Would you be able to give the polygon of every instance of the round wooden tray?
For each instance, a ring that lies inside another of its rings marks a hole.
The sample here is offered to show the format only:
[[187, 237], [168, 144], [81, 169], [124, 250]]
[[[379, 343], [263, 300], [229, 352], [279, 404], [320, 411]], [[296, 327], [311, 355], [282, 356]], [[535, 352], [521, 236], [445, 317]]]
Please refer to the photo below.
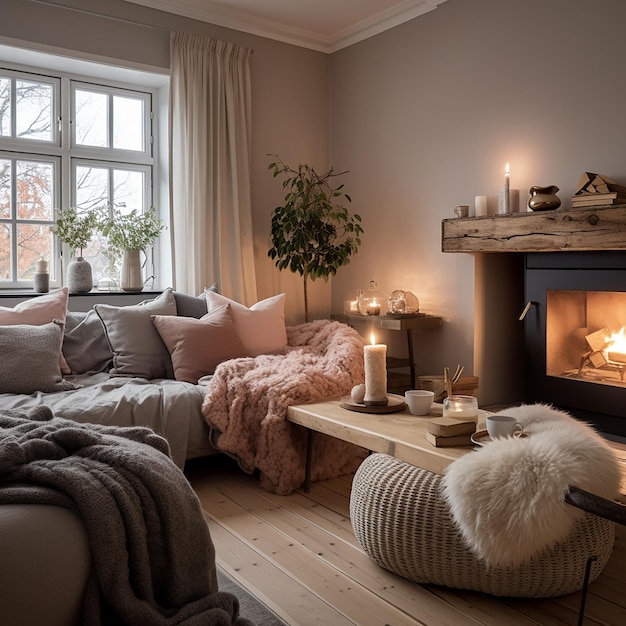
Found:
[[387, 394], [388, 404], [385, 406], [367, 406], [361, 403], [355, 403], [349, 395], [340, 399], [340, 406], [345, 409], [358, 412], [367, 413], [372, 413], [381, 414], [399, 412], [406, 408], [404, 397], [396, 394]]

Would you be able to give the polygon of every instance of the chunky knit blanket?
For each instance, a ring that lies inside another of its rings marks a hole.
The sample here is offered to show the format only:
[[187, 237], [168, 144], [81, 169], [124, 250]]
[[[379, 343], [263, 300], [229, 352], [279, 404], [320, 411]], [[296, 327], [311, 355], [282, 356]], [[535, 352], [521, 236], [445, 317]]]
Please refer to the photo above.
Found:
[[0, 411], [0, 503], [35, 503], [65, 506], [75, 511], [83, 520], [89, 537], [94, 567], [85, 599], [84, 625], [119, 623], [150, 626], [251, 625], [249, 621], [238, 617], [238, 600], [231, 594], [218, 592], [214, 548], [198, 500], [184, 476], [169, 458], [168, 443], [146, 427], [125, 428], [84, 424], [53, 417], [49, 407], [40, 406], [26, 411]]
[[[229, 360], [219, 365], [209, 383], [202, 413], [216, 436], [211, 441], [217, 448], [236, 457], [241, 467], [250, 474], [255, 468], [261, 470], [261, 487], [285, 496], [303, 483], [305, 471], [305, 429], [286, 420], [287, 406], [323, 400], [349, 394], [353, 386], [364, 381], [363, 339], [355, 330], [344, 324], [327, 320], [319, 320], [287, 328], [288, 346], [279, 353]], [[316, 433], [313, 450], [312, 480], [331, 478], [354, 471], [364, 456], [362, 448]]]

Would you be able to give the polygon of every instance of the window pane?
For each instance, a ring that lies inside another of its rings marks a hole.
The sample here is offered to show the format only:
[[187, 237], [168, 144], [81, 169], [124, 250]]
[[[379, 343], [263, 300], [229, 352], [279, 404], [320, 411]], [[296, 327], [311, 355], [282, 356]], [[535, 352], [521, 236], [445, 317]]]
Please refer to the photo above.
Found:
[[11, 280], [11, 271], [10, 256], [11, 244], [10, 229], [8, 225], [4, 224], [0, 224], [0, 281], [7, 281]]
[[129, 213], [134, 210], [141, 212], [145, 209], [144, 198], [144, 172], [121, 170], [114, 170], [113, 178], [114, 180], [113, 201], [114, 205], [124, 213]]
[[140, 151], [144, 151], [144, 102], [142, 99], [114, 96], [113, 101], [114, 116], [113, 114], [114, 125], [113, 148], [122, 149]]
[[32, 280], [36, 261], [42, 258], [49, 260], [52, 248], [52, 238], [50, 232], [50, 226], [46, 226], [33, 224], [19, 224], [17, 228], [17, 242], [18, 246], [17, 275], [17, 280]]
[[108, 180], [108, 169], [83, 166], [76, 167], [76, 208], [87, 209], [105, 206], [109, 203]]
[[0, 218], [7, 219], [11, 217], [11, 161], [7, 159], [0, 159]]
[[86, 145], [100, 147], [108, 147], [108, 96], [105, 94], [76, 89], [75, 94], [75, 140], [78, 145]]
[[10, 100], [11, 92], [11, 81], [7, 78], [0, 78], [0, 135], [5, 136], [11, 136], [11, 98]]
[[49, 221], [53, 219], [54, 191], [54, 164], [49, 162], [33, 161], [16, 161], [17, 208], [17, 218], [24, 220], [45, 220]]
[[36, 140], [53, 141], [53, 87], [49, 84], [20, 80], [16, 80], [16, 137]]

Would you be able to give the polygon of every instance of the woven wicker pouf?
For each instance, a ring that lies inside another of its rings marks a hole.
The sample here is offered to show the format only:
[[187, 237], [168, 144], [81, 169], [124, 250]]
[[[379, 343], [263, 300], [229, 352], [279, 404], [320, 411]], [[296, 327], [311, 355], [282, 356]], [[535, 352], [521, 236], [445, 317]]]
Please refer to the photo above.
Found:
[[596, 579], [609, 559], [615, 540], [614, 522], [586, 513], [578, 523], [573, 534], [564, 542], [554, 546], [529, 562], [514, 568], [488, 568], [466, 546], [452, 519], [445, 501], [441, 495], [441, 476], [383, 454], [373, 454], [366, 458], [354, 476], [350, 504], [351, 521], [357, 539], [368, 555], [382, 567], [418, 583], [431, 583], [459, 589], [475, 590], [493, 595], [535, 598], [560, 596], [582, 589], [587, 559], [591, 555], [598, 557], [592, 566], [590, 582]]

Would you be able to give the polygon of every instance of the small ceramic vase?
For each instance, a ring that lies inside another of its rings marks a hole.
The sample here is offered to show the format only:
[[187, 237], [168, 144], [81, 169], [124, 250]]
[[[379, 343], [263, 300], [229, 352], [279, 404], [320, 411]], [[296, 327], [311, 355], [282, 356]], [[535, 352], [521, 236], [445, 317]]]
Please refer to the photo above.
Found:
[[77, 257], [70, 262], [67, 268], [67, 285], [69, 293], [74, 294], [87, 293], [91, 291], [93, 287], [92, 269], [90, 264], [82, 257]]
[[528, 201], [528, 208], [533, 211], [538, 211], [553, 210], [559, 208], [562, 203], [556, 194], [559, 190], [558, 186], [552, 185], [546, 187], [532, 186], [529, 191], [530, 197]]

